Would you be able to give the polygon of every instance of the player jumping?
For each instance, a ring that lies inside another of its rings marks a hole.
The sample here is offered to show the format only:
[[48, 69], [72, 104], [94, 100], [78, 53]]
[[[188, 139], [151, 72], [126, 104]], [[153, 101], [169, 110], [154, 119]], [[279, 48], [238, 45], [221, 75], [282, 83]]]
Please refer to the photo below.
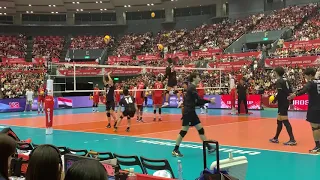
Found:
[[[176, 140], [176, 145], [173, 151], [172, 150], [172, 155], [177, 157], [181, 157], [184, 156], [180, 153], [179, 148], [180, 145], [182, 140], [187, 133], [189, 129], [190, 126], [194, 126], [197, 130], [202, 141], [208, 140], [207, 139], [204, 130], [202, 126], [199, 118], [196, 113], [195, 107], [204, 105], [206, 103], [214, 103], [214, 99], [211, 99], [211, 101], [205, 100], [200, 98], [198, 94], [196, 89], [197, 85], [200, 81], [200, 78], [198, 74], [192, 73], [189, 77], [190, 84], [188, 86], [185, 98], [183, 103], [184, 107], [184, 109], [182, 121], [182, 127], [180, 132]], [[208, 145], [208, 149], [209, 153], [211, 153], [215, 151], [215, 150], [212, 146]]]
[[116, 116], [114, 112], [115, 108], [115, 102], [114, 97], [115, 87], [113, 83], [113, 81], [110, 75], [111, 73], [110, 71], [107, 75], [107, 77], [103, 76], [103, 81], [105, 86], [106, 104], [106, 111], [108, 122], [107, 128], [111, 128], [111, 115], [112, 115], [115, 122], [114, 127], [116, 124]]
[[289, 96], [288, 100], [292, 100], [297, 96], [299, 96], [307, 93], [309, 97], [309, 102], [308, 107], [307, 116], [306, 120], [311, 123], [310, 124], [313, 132], [314, 142], [315, 140], [315, 148], [309, 151], [311, 153], [320, 153], [320, 120], [319, 116], [320, 112], [320, 81], [319, 79], [315, 79], [316, 71], [315, 69], [311, 68], [307, 68], [304, 73], [305, 77], [306, 78], [308, 82], [306, 84], [303, 88], [303, 89]]
[[177, 94], [177, 99], [179, 103], [180, 101], [180, 95], [177, 90], [177, 76], [176, 78], [177, 72], [176, 74], [175, 68], [173, 64], [173, 60], [169, 58], [168, 61], [169, 65], [166, 69], [165, 75], [163, 80], [167, 79], [168, 77], [167, 90], [165, 93], [166, 93], [166, 97], [165, 102], [162, 107], [166, 107], [169, 106], [169, 101], [170, 93], [173, 89], [173, 93], [176, 94]]
[[[119, 118], [116, 122], [114, 127], [114, 131], [116, 132], [123, 118], [123, 117], [127, 117], [128, 123], [126, 131], [128, 132], [130, 131], [131, 119], [135, 115], [137, 107], [136, 102], [135, 104], [135, 99], [131, 96], [129, 95], [129, 91], [128, 89], [124, 89], [123, 92], [124, 96], [120, 101], [119, 103], [118, 114], [120, 114]], [[121, 106], [125, 107], [123, 112], [121, 112]]]
[[282, 130], [283, 125], [285, 126], [289, 135], [290, 139], [288, 142], [284, 143], [284, 145], [289, 145], [293, 146], [297, 144], [297, 142], [296, 142], [293, 134], [292, 127], [288, 119], [288, 111], [290, 103], [288, 99], [288, 97], [292, 91], [289, 82], [284, 78], [283, 77], [285, 73], [285, 72], [284, 68], [280, 67], [278, 67], [274, 69], [277, 80], [276, 83], [277, 93], [275, 97], [274, 103], [278, 102], [278, 108], [277, 127], [276, 134], [273, 139], [268, 140], [273, 143], [279, 143], [279, 142], [278, 138]]
[[156, 121], [157, 117], [156, 112], [157, 114], [157, 110], [156, 110], [158, 107], [159, 118], [158, 116], [158, 121], [159, 121], [163, 120], [161, 118], [161, 108], [163, 101], [163, 90], [162, 91], [161, 89], [163, 89], [163, 83], [162, 85], [161, 78], [159, 75], [157, 78], [157, 80], [154, 85], [154, 89], [160, 89], [160, 90], [154, 90], [152, 94], [153, 104], [154, 116], [154, 120], [152, 121]]

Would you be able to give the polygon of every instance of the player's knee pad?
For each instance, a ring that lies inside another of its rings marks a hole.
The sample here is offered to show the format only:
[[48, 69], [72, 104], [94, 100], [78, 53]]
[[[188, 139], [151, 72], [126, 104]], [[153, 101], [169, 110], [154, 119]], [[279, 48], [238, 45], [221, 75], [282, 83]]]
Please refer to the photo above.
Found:
[[181, 130], [179, 134], [180, 134], [181, 137], [184, 137], [187, 133], [187, 131]]
[[284, 120], [282, 121], [285, 126], [287, 127], [291, 126], [290, 122], [288, 120]]
[[156, 109], [154, 109], [154, 114], [156, 114]]
[[111, 113], [109, 112], [107, 112], [107, 117], [111, 117]]
[[161, 114], [161, 108], [159, 108], [159, 114]]
[[200, 135], [204, 135], [204, 133], [205, 133], [203, 128], [202, 128], [198, 130], [198, 132]]

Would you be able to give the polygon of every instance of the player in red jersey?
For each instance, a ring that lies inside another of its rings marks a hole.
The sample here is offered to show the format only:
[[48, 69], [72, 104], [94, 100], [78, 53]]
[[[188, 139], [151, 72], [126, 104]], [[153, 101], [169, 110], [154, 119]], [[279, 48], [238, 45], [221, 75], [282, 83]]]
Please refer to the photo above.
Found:
[[44, 112], [44, 108], [45, 92], [45, 88], [44, 84], [40, 84], [40, 87], [38, 89], [38, 113], [39, 115], [41, 111], [42, 113]]
[[93, 97], [93, 112], [98, 112], [98, 107], [100, 94], [99, 90], [100, 90], [98, 86], [98, 84], [96, 84], [94, 88]]
[[137, 112], [137, 121], [139, 122], [143, 122], [142, 118], [143, 112], [143, 105], [144, 101], [145, 91], [144, 91], [146, 88], [145, 84], [142, 81], [138, 83], [135, 93], [135, 98], [137, 106], [137, 108], [138, 108], [136, 112]]
[[[158, 111], [159, 115], [158, 120], [161, 121], [161, 109], [163, 102], [164, 97], [163, 96], [164, 91], [162, 90], [154, 90], [152, 94], [153, 103], [154, 113], [154, 121], [156, 121], [156, 108], [158, 108]], [[164, 86], [161, 81], [161, 77], [159, 76], [158, 76], [153, 88], [156, 89], [163, 89], [164, 87]]]
[[[205, 94], [205, 91], [204, 86], [202, 82], [201, 81], [198, 85], [197, 90], [199, 97], [203, 99]], [[201, 115], [202, 114], [206, 113], [204, 111], [205, 109], [207, 113], [207, 108], [206, 104], [200, 107], [201, 111]]]

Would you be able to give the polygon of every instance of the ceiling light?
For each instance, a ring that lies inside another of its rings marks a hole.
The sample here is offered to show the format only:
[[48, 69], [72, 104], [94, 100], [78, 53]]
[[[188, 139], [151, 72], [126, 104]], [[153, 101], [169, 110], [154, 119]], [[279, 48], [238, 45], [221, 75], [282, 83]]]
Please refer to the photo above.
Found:
[[173, 2], [175, 0], [170, 0]]
[[139, 9], [138, 12], [140, 11]]
[[106, 11], [108, 9], [103, 9]]
[[72, 4], [75, 4], [75, 2], [72, 2]]
[[29, 13], [29, 11], [26, 11], [26, 13]]
[[151, 6], [154, 6], [154, 4], [151, 4]]
[[82, 9], [79, 11], [83, 11], [83, 9]]
[[1, 7], [0, 7], [1, 10], [3, 8]]
[[77, 4], [80, 4], [80, 2], [77, 2]]
[[76, 9], [76, 11], [79, 11], [79, 9]]
[[4, 15], [7, 15], [7, 13], [4, 13]]
[[29, 8], [30, 7], [33, 5], [29, 4]]
[[100, 9], [100, 11], [103, 11], [103, 9]]
[[50, 12], [53, 14], [55, 12]]
[[125, 4], [124, 7], [127, 7]]
[[1, 13], [0, 13], [1, 16], [3, 14]]
[[6, 9], [6, 7], [3, 8]]
[[147, 6], [150, 6], [150, 4], [147, 4]]
[[102, 1], [99, 2], [102, 3]]
[[49, 5], [47, 6], [51, 7], [51, 5]]
[[128, 7], [131, 7], [131, 5], [128, 5]]
[[56, 5], [53, 5], [53, 7], [56, 7]]
[[98, 3], [98, 1], [95, 2]]
[[58, 14], [58, 12], [56, 12], [54, 13]]
[[33, 11], [30, 11], [30, 13], [33, 13]]

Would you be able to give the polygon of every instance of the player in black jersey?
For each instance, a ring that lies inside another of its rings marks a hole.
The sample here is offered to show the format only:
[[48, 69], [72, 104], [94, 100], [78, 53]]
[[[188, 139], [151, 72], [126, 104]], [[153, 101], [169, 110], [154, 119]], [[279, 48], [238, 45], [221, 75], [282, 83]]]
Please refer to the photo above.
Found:
[[320, 153], [320, 116], [319, 118], [320, 110], [320, 81], [319, 79], [315, 79], [316, 71], [315, 69], [311, 68], [307, 68], [304, 73], [305, 77], [308, 81], [304, 87], [299, 91], [289, 96], [288, 99], [291, 100], [298, 96], [302, 95], [307, 93], [309, 97], [309, 101], [307, 115], [306, 121], [310, 122], [312, 128], [314, 140], [316, 147], [308, 152], [313, 153]]
[[114, 112], [115, 108], [115, 87], [112, 79], [110, 75], [111, 73], [110, 71], [107, 75], [107, 77], [103, 76], [103, 79], [105, 87], [104, 86], [106, 98], [106, 111], [108, 122], [107, 128], [111, 128], [111, 115], [112, 115], [115, 122], [114, 127], [116, 124], [116, 116]]
[[284, 68], [280, 67], [278, 67], [274, 69], [274, 71], [277, 79], [276, 83], [277, 93], [275, 99], [273, 103], [279, 102], [278, 103], [278, 108], [277, 127], [276, 134], [273, 139], [268, 140], [273, 143], [279, 143], [279, 142], [278, 138], [281, 132], [283, 125], [285, 126], [289, 135], [290, 139], [288, 142], [284, 143], [284, 145], [289, 145], [293, 146], [297, 144], [297, 142], [296, 142], [292, 131], [292, 127], [288, 119], [288, 111], [290, 103], [288, 99], [288, 97], [292, 92], [291, 86], [290, 85], [288, 81], [284, 78], [283, 77], [285, 73], [285, 72]]
[[[181, 157], [184, 156], [180, 153], [179, 148], [181, 142], [184, 137], [187, 133], [189, 129], [190, 126], [194, 126], [197, 130], [202, 141], [203, 141], [207, 140], [205, 134], [205, 133], [198, 116], [197, 116], [195, 108], [197, 106], [201, 106], [208, 102], [214, 103], [214, 99], [210, 99], [212, 100], [210, 101], [202, 99], [199, 97], [196, 89], [197, 85], [200, 81], [200, 78], [198, 74], [192, 73], [189, 77], [190, 84], [188, 86], [186, 94], [184, 98], [183, 104], [184, 106], [182, 122], [182, 127], [180, 132], [176, 140], [176, 145], [173, 151], [172, 150], [172, 155], [177, 157]], [[215, 150], [212, 146], [208, 145], [208, 149], [209, 153], [211, 153], [215, 151]]]
[[[188, 82], [185, 81], [182, 86], [183, 86], [182, 93], [182, 97], [184, 100], [188, 86]], [[181, 113], [182, 115], [181, 120], [183, 120], [183, 116], [184, 110], [183, 101], [182, 101], [178, 104], [178, 108], [181, 108]]]
[[[121, 114], [118, 121], [116, 123], [114, 127], [114, 131], [116, 132], [123, 118], [123, 117], [127, 117], [128, 123], [126, 131], [128, 132], [130, 131], [131, 119], [135, 114], [137, 109], [137, 105], [135, 102], [135, 98], [129, 95], [129, 91], [128, 89], [124, 89], [123, 92], [124, 96], [120, 101], [119, 103], [118, 114]], [[121, 107], [124, 107], [124, 109], [121, 113]]]
[[168, 78], [167, 89], [165, 93], [166, 93], [166, 98], [164, 103], [162, 107], [166, 107], [169, 106], [169, 99], [170, 93], [172, 90], [173, 88], [173, 93], [176, 94], [177, 94], [177, 99], [179, 103], [180, 101], [180, 95], [177, 90], [177, 74], [174, 67], [173, 62], [173, 61], [170, 57], [168, 60], [169, 65], [166, 69], [165, 75], [163, 79], [164, 80]]

